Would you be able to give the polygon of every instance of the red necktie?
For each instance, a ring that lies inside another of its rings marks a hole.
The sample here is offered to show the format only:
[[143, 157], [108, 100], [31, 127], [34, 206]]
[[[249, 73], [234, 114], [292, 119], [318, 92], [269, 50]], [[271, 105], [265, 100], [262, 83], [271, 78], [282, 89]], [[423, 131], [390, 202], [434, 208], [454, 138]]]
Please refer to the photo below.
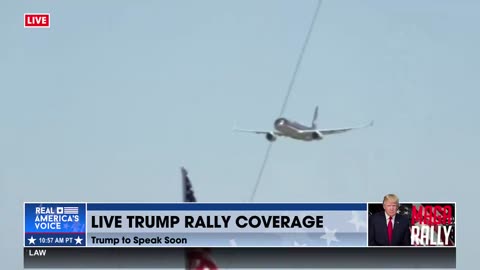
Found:
[[389, 217], [388, 228], [388, 237], [389, 245], [391, 245], [392, 239], [393, 228], [392, 224], [393, 226], [392, 221], [392, 217]]

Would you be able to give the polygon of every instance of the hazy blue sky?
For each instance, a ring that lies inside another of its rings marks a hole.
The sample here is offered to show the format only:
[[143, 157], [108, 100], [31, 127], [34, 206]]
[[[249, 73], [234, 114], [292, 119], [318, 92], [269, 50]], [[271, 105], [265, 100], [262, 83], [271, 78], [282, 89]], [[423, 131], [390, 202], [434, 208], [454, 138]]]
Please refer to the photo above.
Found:
[[[181, 200], [180, 165], [189, 169], [198, 200], [212, 202], [249, 200], [268, 143], [263, 136], [232, 132], [233, 125], [250, 129], [271, 129], [278, 115], [317, 1], [255, 1], [251, 0], [233, 1], [109, 1], [43, 1], [4, 1], [0, 6], [0, 144], [1, 258], [8, 270], [22, 267], [23, 201], [136, 201], [161, 202]], [[322, 142], [306, 143], [281, 138], [275, 143], [255, 201], [380, 201], [385, 193], [395, 192], [404, 201], [456, 201], [458, 209], [458, 268], [473, 263], [471, 234], [478, 219], [472, 214], [479, 177], [480, 53], [480, 3], [476, 1], [324, 1], [284, 116], [310, 124], [315, 105], [320, 105], [319, 124], [322, 128], [354, 126], [375, 120], [375, 127], [327, 138]], [[23, 15], [27, 12], [51, 12], [51, 29], [23, 29]]]

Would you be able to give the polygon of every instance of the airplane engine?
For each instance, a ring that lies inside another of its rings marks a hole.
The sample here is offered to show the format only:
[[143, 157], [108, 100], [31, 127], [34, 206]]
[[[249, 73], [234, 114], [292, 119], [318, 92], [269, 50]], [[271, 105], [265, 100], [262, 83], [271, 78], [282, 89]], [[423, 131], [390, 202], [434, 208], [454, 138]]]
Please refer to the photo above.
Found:
[[266, 135], [266, 139], [271, 142], [277, 141], [276, 140], [276, 136], [272, 133], [267, 133]]
[[318, 131], [314, 132], [312, 134], [312, 139], [315, 140], [319, 140], [323, 139], [323, 135]]

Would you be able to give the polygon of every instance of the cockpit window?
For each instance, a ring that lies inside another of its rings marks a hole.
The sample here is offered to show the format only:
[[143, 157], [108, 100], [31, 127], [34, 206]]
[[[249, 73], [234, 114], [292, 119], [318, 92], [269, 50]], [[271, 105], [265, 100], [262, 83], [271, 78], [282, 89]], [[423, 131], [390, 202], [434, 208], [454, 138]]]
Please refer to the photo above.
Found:
[[276, 120], [276, 125], [284, 125], [286, 122], [286, 120], [282, 118]]

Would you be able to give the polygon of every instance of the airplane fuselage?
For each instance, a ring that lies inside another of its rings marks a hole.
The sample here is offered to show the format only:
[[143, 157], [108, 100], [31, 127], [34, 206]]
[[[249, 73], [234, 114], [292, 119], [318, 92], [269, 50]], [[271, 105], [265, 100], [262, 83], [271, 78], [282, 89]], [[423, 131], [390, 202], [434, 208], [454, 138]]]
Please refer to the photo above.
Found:
[[317, 132], [313, 132], [314, 128], [307, 126], [301, 124], [297, 122], [291, 121], [285, 118], [277, 118], [274, 123], [274, 128], [280, 133], [284, 136], [290, 137], [294, 139], [303, 140], [305, 141], [318, 140], [322, 138], [321, 134]]

